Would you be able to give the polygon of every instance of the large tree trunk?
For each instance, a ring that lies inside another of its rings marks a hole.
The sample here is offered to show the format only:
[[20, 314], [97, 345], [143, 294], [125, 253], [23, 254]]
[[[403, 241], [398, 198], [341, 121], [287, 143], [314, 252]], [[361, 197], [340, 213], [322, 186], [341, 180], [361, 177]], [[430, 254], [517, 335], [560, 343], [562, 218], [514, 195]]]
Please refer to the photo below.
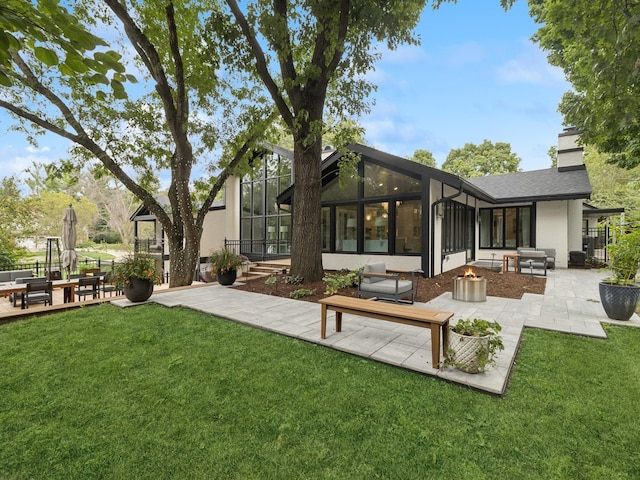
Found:
[[304, 148], [296, 141], [294, 148], [294, 198], [293, 211], [291, 269], [292, 274], [303, 277], [305, 281], [314, 281], [321, 280], [323, 276], [322, 257], [321, 216], [321, 150], [322, 140], [319, 136], [310, 146]]
[[184, 242], [176, 237], [173, 240], [169, 237], [170, 267], [169, 287], [173, 287], [191, 285], [194, 280], [196, 268], [199, 260], [199, 245], [201, 234], [201, 230], [199, 230], [199, 234], [193, 237], [189, 236], [184, 237]]

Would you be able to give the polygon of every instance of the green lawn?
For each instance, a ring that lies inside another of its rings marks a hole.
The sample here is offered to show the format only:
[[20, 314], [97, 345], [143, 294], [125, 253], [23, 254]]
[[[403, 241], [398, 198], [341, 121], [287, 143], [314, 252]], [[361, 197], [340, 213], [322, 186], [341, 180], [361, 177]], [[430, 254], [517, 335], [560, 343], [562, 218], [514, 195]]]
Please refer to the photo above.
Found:
[[298, 479], [302, 478], [385, 479], [629, 479], [640, 478], [640, 329], [608, 328], [608, 341], [526, 329], [506, 398], [500, 398], [418, 374], [187, 310], [148, 305], [125, 310], [107, 305], [100, 305], [0, 326], [0, 479], [39, 479]]

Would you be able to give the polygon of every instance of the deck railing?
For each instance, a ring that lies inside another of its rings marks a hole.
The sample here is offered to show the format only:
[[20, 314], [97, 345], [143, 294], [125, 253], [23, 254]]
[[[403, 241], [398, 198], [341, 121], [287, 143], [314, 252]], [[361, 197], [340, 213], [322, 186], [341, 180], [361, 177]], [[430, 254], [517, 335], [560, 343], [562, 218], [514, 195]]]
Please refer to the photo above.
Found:
[[233, 240], [225, 239], [225, 246], [233, 251], [237, 254], [246, 256], [251, 262], [260, 261], [266, 261], [286, 258], [290, 258], [290, 241], [286, 240]]

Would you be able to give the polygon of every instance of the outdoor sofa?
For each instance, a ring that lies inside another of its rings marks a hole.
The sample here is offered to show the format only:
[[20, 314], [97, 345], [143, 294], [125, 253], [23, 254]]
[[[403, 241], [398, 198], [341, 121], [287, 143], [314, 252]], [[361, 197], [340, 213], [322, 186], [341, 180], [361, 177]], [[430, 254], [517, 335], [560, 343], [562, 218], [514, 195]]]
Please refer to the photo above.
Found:
[[[523, 269], [528, 269], [531, 271], [534, 269], [539, 270], [544, 270], [544, 275], [547, 275], [547, 269], [555, 269], [555, 262], [556, 250], [552, 248], [541, 248], [519, 247], [517, 250], [519, 256], [518, 269], [518, 273], [522, 273]], [[529, 273], [526, 270], [525, 273]]]
[[15, 282], [17, 278], [32, 277], [33, 275], [33, 271], [29, 269], [30, 270], [16, 270], [0, 271], [0, 283], [11, 282]]

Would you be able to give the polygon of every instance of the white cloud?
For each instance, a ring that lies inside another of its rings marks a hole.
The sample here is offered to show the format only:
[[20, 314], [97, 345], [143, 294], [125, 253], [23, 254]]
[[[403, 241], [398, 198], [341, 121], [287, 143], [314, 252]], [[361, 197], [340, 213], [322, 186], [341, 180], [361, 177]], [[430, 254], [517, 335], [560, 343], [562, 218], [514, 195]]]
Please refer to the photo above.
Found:
[[481, 62], [489, 56], [489, 53], [486, 47], [479, 43], [470, 41], [461, 44], [453, 45], [447, 49], [447, 64], [454, 67], [458, 67], [469, 64]]
[[498, 79], [507, 83], [524, 83], [538, 85], [557, 85], [566, 82], [563, 71], [559, 68], [553, 66], [548, 63], [544, 52], [529, 42], [526, 42], [522, 51], [513, 59], [498, 68], [497, 73]]

